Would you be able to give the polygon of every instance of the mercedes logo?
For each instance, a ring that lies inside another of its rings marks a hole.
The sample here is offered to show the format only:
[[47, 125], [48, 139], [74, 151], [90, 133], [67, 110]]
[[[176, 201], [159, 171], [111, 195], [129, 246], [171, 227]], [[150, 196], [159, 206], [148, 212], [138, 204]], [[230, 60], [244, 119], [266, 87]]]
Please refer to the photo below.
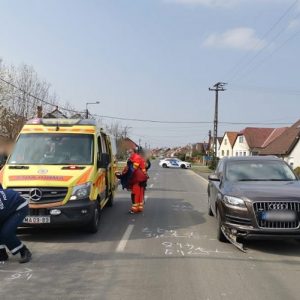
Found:
[[34, 188], [35, 189], [31, 189], [29, 193], [30, 200], [36, 202], [40, 200], [41, 200], [42, 196], [42, 191], [40, 189]]

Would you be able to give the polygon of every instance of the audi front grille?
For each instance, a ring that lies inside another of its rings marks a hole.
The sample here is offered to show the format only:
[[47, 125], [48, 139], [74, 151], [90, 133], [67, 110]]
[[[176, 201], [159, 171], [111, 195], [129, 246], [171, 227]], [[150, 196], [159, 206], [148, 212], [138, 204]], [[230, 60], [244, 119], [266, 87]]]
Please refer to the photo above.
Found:
[[[277, 229], [295, 229], [299, 228], [300, 205], [300, 202], [295, 202], [289, 201], [291, 202], [277, 201], [269, 201], [267, 202], [257, 202], [253, 203], [253, 207], [258, 225], [260, 228]], [[298, 218], [294, 221], [286, 221], [288, 222], [276, 221], [277, 222], [262, 220], [260, 217], [261, 213], [262, 213], [266, 212], [274, 210], [275, 210], [279, 212], [290, 211], [295, 212]]]

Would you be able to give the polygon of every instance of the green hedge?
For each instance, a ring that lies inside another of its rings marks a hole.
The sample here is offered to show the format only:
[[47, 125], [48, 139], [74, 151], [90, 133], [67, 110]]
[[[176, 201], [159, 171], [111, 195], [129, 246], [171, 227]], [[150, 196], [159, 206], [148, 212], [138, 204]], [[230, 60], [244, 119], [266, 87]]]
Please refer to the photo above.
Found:
[[217, 158], [213, 158], [210, 162], [209, 160], [208, 167], [211, 171], [212, 170], [216, 170], [219, 160], [219, 158], [215, 157]]

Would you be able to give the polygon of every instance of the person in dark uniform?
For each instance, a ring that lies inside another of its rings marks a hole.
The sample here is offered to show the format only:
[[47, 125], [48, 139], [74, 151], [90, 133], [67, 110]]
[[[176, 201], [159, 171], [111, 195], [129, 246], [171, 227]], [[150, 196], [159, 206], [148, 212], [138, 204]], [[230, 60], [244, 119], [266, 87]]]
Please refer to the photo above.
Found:
[[20, 263], [26, 263], [30, 261], [32, 256], [31, 252], [28, 249], [19, 239], [16, 235], [17, 228], [21, 224], [28, 213], [28, 201], [23, 198], [17, 192], [8, 189], [4, 190], [0, 184], [0, 261], [7, 261], [9, 257], [6, 251], [6, 246], [13, 255], [20, 254]]

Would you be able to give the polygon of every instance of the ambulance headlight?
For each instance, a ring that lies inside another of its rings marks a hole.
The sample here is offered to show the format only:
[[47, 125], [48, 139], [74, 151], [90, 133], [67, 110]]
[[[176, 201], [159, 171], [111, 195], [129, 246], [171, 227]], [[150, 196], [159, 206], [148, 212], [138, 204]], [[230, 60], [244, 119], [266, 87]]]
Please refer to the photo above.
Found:
[[74, 187], [71, 195], [70, 200], [77, 200], [86, 198], [90, 195], [91, 187], [92, 183], [91, 182], [87, 182], [87, 183], [80, 185]]

